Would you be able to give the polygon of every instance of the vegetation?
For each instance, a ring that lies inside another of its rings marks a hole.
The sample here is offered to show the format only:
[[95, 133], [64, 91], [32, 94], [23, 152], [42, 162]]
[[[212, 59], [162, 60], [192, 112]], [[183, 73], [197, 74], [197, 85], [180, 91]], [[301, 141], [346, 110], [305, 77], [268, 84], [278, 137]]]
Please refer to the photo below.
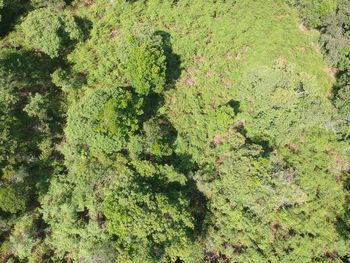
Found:
[[58, 57], [60, 52], [69, 47], [69, 41], [78, 40], [81, 38], [81, 33], [77, 25], [72, 16], [59, 13], [50, 9], [41, 8], [30, 12], [22, 24], [23, 31], [25, 32], [25, 38], [29, 45], [44, 52], [52, 58]]
[[206, 1], [170, 0], [126, 1], [0, 0], [0, 119], [0, 262], [259, 262], [350, 262], [350, 58], [350, 5], [348, 0], [228, 0]]

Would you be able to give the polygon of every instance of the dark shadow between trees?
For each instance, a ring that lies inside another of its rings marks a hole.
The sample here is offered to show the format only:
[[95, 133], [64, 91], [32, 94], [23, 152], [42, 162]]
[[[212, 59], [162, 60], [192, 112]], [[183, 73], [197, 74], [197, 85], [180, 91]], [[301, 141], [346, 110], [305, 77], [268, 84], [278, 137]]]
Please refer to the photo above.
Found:
[[240, 103], [239, 101], [231, 100], [226, 104], [229, 106], [234, 110], [234, 114], [236, 115], [241, 112], [240, 107]]
[[1, 37], [5, 36], [8, 32], [12, 31], [14, 27], [17, 23], [20, 17], [26, 13], [29, 9], [30, 5], [29, 1], [23, 0], [5, 0], [4, 2], [4, 6], [2, 10], [0, 10], [1, 19], [0, 24], [0, 37]]
[[181, 59], [179, 55], [174, 53], [172, 48], [172, 44], [171, 35], [168, 33], [164, 31], [157, 31], [156, 30], [155, 35], [161, 36], [163, 40], [163, 47], [167, 60], [167, 66], [166, 77], [168, 86], [170, 86], [180, 77], [181, 73], [181, 66], [180, 68], [181, 63]]
[[77, 24], [83, 33], [83, 41], [86, 41], [90, 36], [90, 32], [93, 26], [93, 23], [88, 19], [83, 17], [79, 17], [75, 16], [74, 18]]

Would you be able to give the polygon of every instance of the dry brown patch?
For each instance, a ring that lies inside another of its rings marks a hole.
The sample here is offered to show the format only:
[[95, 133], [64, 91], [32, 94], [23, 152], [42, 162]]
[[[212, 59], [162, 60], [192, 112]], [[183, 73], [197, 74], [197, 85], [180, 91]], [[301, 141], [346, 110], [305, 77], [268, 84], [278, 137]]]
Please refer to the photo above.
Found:
[[324, 69], [326, 73], [334, 79], [336, 78], [336, 75], [338, 72], [337, 68], [329, 67], [325, 67]]
[[191, 78], [187, 78], [186, 80], [185, 78], [185, 84], [188, 86], [194, 86], [195, 85], [195, 81]]
[[222, 156], [219, 156], [216, 160], [216, 164], [219, 165], [223, 164], [225, 160], [226, 159]]
[[62, 138], [58, 144], [60, 146], [62, 146], [66, 144], [66, 140], [64, 137], [63, 140]]
[[309, 32], [309, 30], [303, 23], [299, 23], [298, 28], [299, 28], [301, 32], [305, 33]]
[[231, 80], [227, 79], [222, 79], [222, 83], [226, 86], [229, 87], [233, 85], [233, 82]]
[[292, 143], [290, 143], [286, 145], [289, 150], [294, 154], [298, 154], [299, 152], [299, 147], [296, 145]]
[[207, 71], [205, 75], [207, 77], [212, 77], [216, 75], [217, 74], [213, 71]]
[[84, 0], [84, 5], [87, 6], [92, 5], [94, 1], [95, 0]]
[[25, 91], [22, 91], [19, 93], [21, 97], [26, 97], [30, 94], [29, 93]]
[[166, 23], [164, 24], [165, 28], [170, 29], [176, 28], [176, 24], [174, 23], [168, 22], [170, 23]]
[[278, 19], [282, 19], [286, 17], [289, 17], [289, 14], [287, 13], [283, 13], [285, 14], [281, 14], [277, 16]]
[[226, 58], [230, 60], [234, 59], [234, 58], [233, 54], [229, 51], [227, 53], [226, 51], [224, 55], [225, 57]]
[[195, 58], [196, 60], [200, 62], [204, 62], [205, 59], [204, 58], [203, 54], [200, 54], [200, 53], [196, 55]]
[[121, 32], [120, 31], [118, 28], [114, 28], [111, 30], [111, 34], [112, 38], [114, 38], [120, 35]]
[[328, 155], [334, 158], [333, 160], [334, 160], [331, 170], [332, 172], [336, 177], [336, 179], [340, 181], [341, 179], [341, 175], [345, 172], [350, 172], [350, 164], [346, 158], [345, 158], [339, 153], [333, 149], [326, 149], [325, 152]]
[[187, 73], [190, 75], [192, 75], [194, 71], [194, 69], [190, 67], [188, 68], [186, 68], [185, 72], [186, 70], [186, 74]]
[[222, 144], [224, 141], [224, 137], [221, 135], [216, 135], [213, 140], [213, 144], [215, 145]]
[[190, 67], [185, 70], [187, 74], [185, 74], [187, 75], [183, 77], [185, 78], [182, 78], [180, 82], [186, 85], [187, 86], [193, 86], [195, 85], [195, 81], [193, 75], [194, 75], [194, 71], [193, 68]]

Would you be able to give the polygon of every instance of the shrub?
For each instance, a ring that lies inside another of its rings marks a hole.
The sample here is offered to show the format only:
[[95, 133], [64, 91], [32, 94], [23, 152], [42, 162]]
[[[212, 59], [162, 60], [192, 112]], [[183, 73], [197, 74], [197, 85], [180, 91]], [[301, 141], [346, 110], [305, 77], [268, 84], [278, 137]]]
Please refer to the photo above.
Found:
[[79, 28], [74, 19], [71, 15], [59, 13], [48, 8], [42, 8], [30, 12], [22, 24], [22, 28], [25, 34], [26, 40], [31, 47], [41, 50], [52, 58], [58, 57], [61, 53], [69, 47], [69, 44], [82, 38], [82, 33]]
[[138, 128], [138, 117], [143, 113], [141, 109], [142, 103], [142, 99], [135, 98], [127, 89], [115, 88], [104, 88], [89, 92], [73, 107], [68, 112], [68, 118], [66, 132], [67, 138], [73, 148], [77, 147], [80, 149], [89, 149], [96, 152], [110, 154], [121, 150], [126, 147], [127, 140]]
[[121, 50], [125, 51], [125, 55], [122, 56], [122, 63], [124, 64], [126, 75], [136, 92], [143, 95], [147, 95], [151, 92], [160, 93], [163, 91], [166, 81], [166, 59], [163, 48], [163, 44], [161, 36], [155, 34], [146, 30], [146, 31], [137, 32], [129, 36], [127, 40], [125, 41], [124, 46]]
[[17, 213], [17, 212], [25, 210], [27, 203], [28, 199], [27, 190], [23, 185], [12, 185], [10, 186], [2, 186], [0, 189], [0, 207], [3, 211], [11, 213]]

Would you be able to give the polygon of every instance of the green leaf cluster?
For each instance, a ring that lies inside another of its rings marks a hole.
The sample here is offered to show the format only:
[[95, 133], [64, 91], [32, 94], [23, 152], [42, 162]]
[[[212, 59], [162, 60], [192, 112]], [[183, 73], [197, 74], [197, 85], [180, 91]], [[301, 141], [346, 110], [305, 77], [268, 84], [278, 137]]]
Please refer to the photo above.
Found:
[[68, 14], [62, 14], [49, 8], [40, 8], [29, 13], [22, 24], [22, 29], [25, 34], [25, 38], [28, 45], [45, 53], [52, 58], [58, 57], [62, 52], [66, 50], [70, 43], [81, 40], [82, 36], [82, 33], [75, 20], [74, 17]]
[[125, 73], [132, 86], [134, 87], [136, 92], [143, 95], [148, 95], [151, 91], [155, 93], [161, 93], [164, 88], [166, 80], [166, 59], [163, 48], [163, 42], [161, 36], [156, 35], [152, 32], [148, 32], [144, 30], [139, 33], [135, 33], [128, 37], [122, 48], [126, 54], [122, 58], [122, 63], [125, 68]]
[[106, 88], [102, 89], [92, 90], [81, 100], [68, 111], [68, 116], [66, 132], [70, 144], [78, 149], [92, 151], [90, 152], [109, 154], [115, 153], [125, 148], [128, 139], [139, 127], [139, 116], [143, 113], [142, 108], [142, 99], [134, 97], [131, 92], [125, 89], [117, 88]]

